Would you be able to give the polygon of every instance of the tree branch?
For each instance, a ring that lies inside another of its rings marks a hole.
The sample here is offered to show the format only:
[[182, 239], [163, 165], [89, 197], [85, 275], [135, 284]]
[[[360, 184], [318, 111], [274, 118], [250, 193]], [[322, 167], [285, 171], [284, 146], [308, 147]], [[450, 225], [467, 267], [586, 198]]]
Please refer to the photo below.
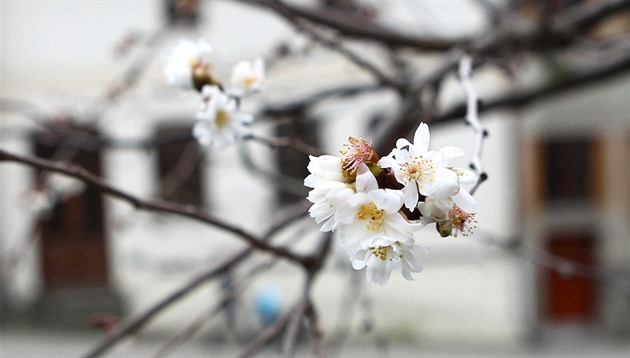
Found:
[[424, 51], [444, 51], [467, 43], [470, 39], [451, 40], [436, 38], [431, 39], [425, 36], [420, 37], [403, 34], [376, 24], [366, 24], [355, 20], [343, 14], [338, 13], [334, 11], [307, 9], [302, 7], [290, 5], [276, 0], [254, 0], [246, 2], [267, 8], [280, 16], [285, 17], [287, 9], [293, 15], [298, 16], [311, 22], [326, 26], [335, 30], [348, 37], [379, 42], [386, 44], [391, 48], [404, 47], [409, 47]]
[[[577, 89], [588, 85], [592, 85], [630, 71], [630, 53], [626, 56], [611, 63], [579, 71], [575, 75], [570, 76], [522, 91], [508, 94], [501, 97], [483, 102], [478, 111], [483, 112], [495, 110], [503, 108], [520, 108], [537, 101], [543, 100], [567, 90]], [[461, 103], [451, 107], [435, 118], [435, 123], [453, 121], [464, 117], [467, 109], [466, 103]]]
[[337, 52], [359, 67], [371, 74], [379, 83], [383, 85], [396, 87], [397, 83], [392, 79], [385, 75], [380, 69], [349, 49], [343, 46], [339, 40], [330, 39], [320, 34], [314, 29], [308, 26], [301, 21], [302, 19], [299, 14], [295, 13], [291, 7], [279, 1], [268, 1], [262, 0], [275, 10], [274, 11], [292, 24], [296, 29], [328, 49]]
[[276, 247], [266, 243], [258, 237], [240, 228], [219, 220], [207, 213], [203, 212], [193, 205], [182, 205], [165, 201], [143, 199], [118, 189], [104, 182], [101, 178], [74, 164], [43, 159], [35, 157], [13, 154], [0, 149], [0, 161], [10, 161], [25, 164], [37, 168], [68, 175], [79, 180], [103, 193], [128, 202], [138, 209], [170, 213], [200, 221], [231, 233], [240, 238], [248, 244], [255, 248], [289, 260], [304, 266], [310, 266], [310, 259], [296, 254], [282, 247]]
[[294, 315], [299, 314], [306, 308], [307, 302], [306, 298], [302, 297], [293, 307], [292, 309], [266, 329], [244, 349], [239, 356], [243, 358], [249, 357], [260, 349], [266, 343], [278, 335], [281, 330], [286, 326], [288, 322]]
[[[130, 335], [139, 330], [161, 312], [209, 280], [212, 279], [229, 270], [234, 266], [245, 259], [254, 252], [254, 248], [247, 247], [221, 263], [210, 268], [205, 272], [200, 274], [176, 290], [172, 291], [169, 295], [159, 302], [142, 313], [128, 321], [118, 326], [106, 337], [89, 351], [84, 357], [89, 358], [98, 357], [111, 349], [118, 343]], [[306, 212], [305, 208], [298, 207], [288, 213], [282, 221], [276, 223], [268, 229], [263, 238], [263, 241], [267, 241], [278, 232], [297, 219], [303, 216]]]
[[478, 97], [477, 92], [472, 82], [471, 74], [472, 70], [472, 58], [469, 56], [465, 56], [460, 60], [459, 77], [462, 88], [467, 98], [466, 103], [467, 110], [466, 115], [466, 122], [473, 130], [475, 141], [474, 150], [471, 162], [471, 168], [475, 171], [478, 176], [477, 182], [469, 191], [471, 195], [475, 193], [480, 184], [486, 180], [487, 176], [481, 158], [484, 140], [487, 135], [487, 130], [481, 124], [478, 114]]

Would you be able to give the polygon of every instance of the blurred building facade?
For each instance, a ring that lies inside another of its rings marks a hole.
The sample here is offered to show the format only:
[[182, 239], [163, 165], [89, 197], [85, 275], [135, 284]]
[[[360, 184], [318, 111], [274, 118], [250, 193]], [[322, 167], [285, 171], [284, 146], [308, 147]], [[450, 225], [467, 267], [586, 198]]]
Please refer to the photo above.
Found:
[[[356, 325], [372, 320], [389, 338], [415, 340], [490, 340], [513, 343], [536, 336], [546, 328], [567, 325], [608, 332], [629, 332], [628, 282], [616, 280], [630, 271], [630, 189], [630, 164], [629, 77], [624, 77], [606, 84], [561, 95], [522, 111], [493, 112], [481, 116], [490, 133], [482, 155], [490, 178], [475, 195], [481, 206], [476, 234], [468, 238], [442, 239], [428, 230], [420, 235], [433, 252], [421, 259], [426, 269], [411, 282], [394, 276], [387, 287], [362, 287], [365, 297], [349, 321]], [[206, 153], [188, 136], [197, 106], [197, 98], [167, 87], [160, 71], [164, 54], [180, 37], [203, 37], [215, 48], [217, 73], [228, 79], [230, 66], [240, 59], [256, 57], [279, 42], [297, 37], [285, 23], [261, 10], [228, 1], [190, 2], [182, 9], [167, 8], [173, 27], [156, 40], [154, 58], [139, 83], [121, 98], [102, 96], [102, 89], [122, 76], [141, 49], [115, 62], [109, 52], [121, 38], [145, 38], [164, 25], [165, 4], [160, 2], [98, 3], [4, 3], [0, 9], [2, 34], [2, 114], [0, 144], [6, 150], [56, 159], [68, 158], [134, 195], [201, 206], [218, 217], [257, 233], [282, 214], [281, 204], [306, 193], [301, 183], [307, 161], [260, 146], [248, 153], [233, 147]], [[47, 184], [34, 168], [2, 163], [0, 177], [1, 317], [19, 317], [84, 320], [91, 311], [131, 314], [143, 311], [191, 276], [243, 247], [238, 240], [222, 231], [181, 218], [144, 212], [59, 176], [54, 182], [59, 201], [37, 195]], [[306, 55], [290, 56], [269, 69], [268, 92], [242, 105], [251, 110], [307, 96], [314, 91], [346, 83], [367, 83], [370, 79], [336, 54], [314, 49]], [[308, 140], [334, 154], [350, 135], [371, 136], [366, 119], [395, 102], [389, 93], [362, 94], [354, 103], [332, 102], [316, 107], [303, 124], [285, 125], [267, 122], [256, 128], [265, 134], [309, 134]], [[315, 288], [316, 305], [320, 308], [324, 330], [338, 327], [337, 316], [347, 294], [358, 287], [364, 273], [353, 274], [350, 264], [336, 248]], [[299, 271], [281, 263], [247, 290], [237, 303], [233, 317], [225, 318], [244, 332], [258, 327], [255, 314], [256, 288], [279, 287], [285, 303], [298, 296], [301, 289]], [[158, 319], [155, 330], [167, 330], [185, 323], [218, 298], [222, 282], [209, 284]], [[457, 145], [471, 153], [473, 146], [470, 129], [459, 123], [431, 127], [432, 146]], [[494, 72], [474, 74], [481, 95], [491, 96], [509, 87], [509, 82]], [[299, 247], [308, 250], [318, 238], [313, 221], [287, 233], [285, 238], [306, 237]], [[557, 267], [557, 261], [534, 248], [586, 265]], [[278, 185], [265, 171], [282, 171], [296, 177]], [[535, 80], [551, 75], [542, 65], [528, 69]], [[447, 101], [464, 98], [454, 80]], [[457, 16], [472, 18], [479, 15], [470, 8]], [[260, 169], [246, 163], [243, 157], [262, 164]], [[208, 330], [220, 335], [221, 321]], [[96, 122], [92, 132], [81, 129]], [[461, 20], [461, 27], [477, 25]], [[301, 163], [295, 170], [286, 163]]]

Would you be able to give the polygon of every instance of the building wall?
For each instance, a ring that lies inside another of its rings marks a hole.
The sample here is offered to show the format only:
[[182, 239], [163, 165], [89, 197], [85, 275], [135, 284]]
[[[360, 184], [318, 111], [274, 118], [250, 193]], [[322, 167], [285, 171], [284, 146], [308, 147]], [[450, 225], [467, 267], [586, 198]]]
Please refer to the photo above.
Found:
[[[524, 194], [527, 199], [525, 214], [527, 241], [534, 245], [545, 248], [545, 239], [553, 232], [591, 232], [595, 239], [595, 261], [598, 269], [587, 270], [586, 275], [593, 275], [596, 306], [594, 316], [589, 324], [607, 331], [628, 331], [628, 322], [619, 318], [630, 310], [627, 303], [628, 283], [625, 279], [630, 269], [630, 244], [628, 240], [628, 205], [630, 198], [627, 185], [629, 164], [627, 157], [627, 147], [630, 140], [630, 123], [628, 119], [628, 76], [623, 76], [616, 80], [581, 91], [570, 92], [535, 106], [525, 113], [523, 124], [524, 171], [526, 175]], [[595, 142], [594, 154], [596, 158], [591, 167], [595, 187], [591, 189], [593, 199], [591, 203], [567, 202], [552, 205], [544, 202], [540, 168], [544, 159], [540, 149], [541, 142], [558, 139], [584, 138]], [[545, 292], [544, 282], [545, 276], [543, 268], [536, 268], [534, 286], [531, 292], [532, 300], [539, 304], [532, 307], [532, 314], [542, 325], [546, 320], [543, 307]]]

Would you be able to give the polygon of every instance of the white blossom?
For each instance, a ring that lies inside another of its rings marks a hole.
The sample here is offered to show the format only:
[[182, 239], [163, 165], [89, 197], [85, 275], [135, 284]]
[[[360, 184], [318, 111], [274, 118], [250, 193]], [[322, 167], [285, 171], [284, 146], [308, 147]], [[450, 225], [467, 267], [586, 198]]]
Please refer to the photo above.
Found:
[[457, 194], [451, 197], [438, 199], [431, 197], [426, 198], [423, 202], [419, 203], [418, 208], [422, 214], [422, 221], [425, 225], [434, 222], [436, 223], [438, 231], [444, 237], [451, 235], [457, 237], [460, 232], [467, 237], [476, 226], [475, 214], [478, 210], [478, 204], [470, 194], [462, 188]]
[[442, 172], [445, 160], [443, 153], [432, 151], [428, 151], [430, 135], [427, 124], [421, 123], [414, 135], [414, 144], [410, 143], [407, 139], [401, 138], [397, 141], [396, 146], [388, 156], [381, 158], [378, 164], [384, 168], [391, 168], [397, 181], [405, 187], [401, 190], [404, 194], [404, 204], [408, 209], [412, 210], [417, 206], [419, 199], [419, 194], [426, 196], [433, 194], [439, 187], [439, 185], [448, 186], [443, 184], [452, 181], [449, 177]]
[[465, 169], [451, 167], [453, 160], [458, 157], [464, 155], [464, 151], [460, 148], [450, 146], [444, 147], [437, 151], [429, 151], [430, 132], [426, 123], [421, 123], [415, 133], [413, 144], [403, 138], [398, 139], [395, 149], [387, 156], [382, 158], [378, 164], [384, 168], [391, 168], [397, 181], [404, 186], [402, 190], [404, 194], [404, 203], [406, 208], [414, 210], [419, 203], [420, 195], [427, 197], [432, 196], [439, 198], [448, 198], [458, 193], [460, 186], [460, 179], [467, 182], [476, 175]]
[[324, 232], [335, 230], [337, 226], [336, 214], [338, 203], [355, 192], [350, 186], [344, 182], [341, 159], [337, 157], [329, 155], [323, 155], [318, 157], [310, 156], [310, 161], [307, 167], [310, 173], [304, 180], [304, 185], [313, 189], [309, 193], [307, 199], [314, 204], [309, 209], [309, 213], [311, 217], [315, 218], [316, 222], [321, 225], [321, 231]]
[[386, 285], [390, 277], [393, 270], [399, 267], [404, 278], [408, 280], [413, 280], [411, 273], [414, 272], [418, 273], [422, 271], [422, 266], [418, 261], [416, 257], [417, 255], [428, 253], [428, 249], [416, 244], [412, 238], [405, 241], [397, 241], [392, 243], [381, 239], [377, 239], [368, 244], [358, 245], [350, 248], [350, 258], [354, 269], [358, 270], [366, 268], [366, 274], [368, 283], [376, 283], [382, 286]]
[[422, 123], [416, 131], [413, 144], [402, 137], [388, 156], [380, 158], [367, 139], [349, 137], [348, 142], [340, 152], [342, 157], [327, 155], [310, 158], [308, 169], [310, 173], [304, 180], [304, 185], [311, 188], [307, 198], [313, 204], [308, 211], [320, 226], [321, 231], [338, 231], [340, 240], [350, 259], [354, 268], [358, 270], [365, 268], [368, 282], [386, 286], [393, 270], [400, 269], [403, 277], [412, 281], [412, 273], [421, 271], [422, 267], [417, 260], [418, 255], [427, 253], [428, 249], [418, 244], [413, 234], [428, 224], [435, 224], [441, 236], [468, 236], [476, 226], [475, 214], [478, 209], [477, 203], [465, 187], [476, 183], [478, 177], [469, 170], [453, 166], [454, 159], [465, 154], [461, 148], [447, 146], [435, 151], [429, 151], [430, 136], [427, 124]]
[[228, 91], [232, 95], [240, 97], [242, 96], [260, 91], [264, 88], [265, 76], [265, 64], [263, 58], [257, 58], [254, 60], [244, 60], [240, 61], [233, 67], [230, 82], [231, 86]]
[[249, 133], [249, 129], [245, 126], [253, 121], [253, 115], [239, 112], [236, 101], [225, 94], [218, 87], [206, 85], [202, 90], [203, 103], [196, 115], [198, 121], [193, 128], [193, 134], [200, 144], [204, 146], [213, 145], [217, 147], [222, 147], [233, 144], [237, 139]]
[[371, 242], [375, 239], [381, 239], [392, 243], [398, 241], [405, 241], [412, 237], [413, 232], [421, 228], [421, 224], [410, 224], [399, 212], [403, 203], [403, 195], [399, 190], [379, 189], [376, 179], [365, 164], [360, 164], [358, 168], [358, 173], [355, 184], [356, 192], [352, 195], [345, 197], [343, 201], [338, 204], [336, 215], [337, 220], [340, 224], [340, 236], [343, 246], [353, 245], [359, 241]]
[[309, 156], [310, 161], [307, 168], [310, 173], [304, 180], [304, 185], [313, 189], [319, 181], [334, 181], [343, 182], [344, 178], [342, 168], [342, 163], [341, 158], [330, 155], [324, 155], [317, 157], [313, 156]]
[[213, 49], [205, 42], [201, 39], [194, 41], [186, 39], [181, 41], [167, 56], [164, 68], [164, 73], [169, 84], [186, 90], [194, 88], [193, 76], [197, 73], [197, 75], [205, 75], [210, 76], [210, 67], [209, 56]]
[[337, 216], [336, 216], [339, 205], [344, 202], [348, 196], [352, 195], [354, 192], [348, 185], [342, 182], [332, 181], [321, 181], [309, 193], [307, 199], [314, 204], [309, 209], [309, 213], [311, 217], [315, 218], [316, 222], [321, 225], [321, 232], [334, 231], [338, 226]]

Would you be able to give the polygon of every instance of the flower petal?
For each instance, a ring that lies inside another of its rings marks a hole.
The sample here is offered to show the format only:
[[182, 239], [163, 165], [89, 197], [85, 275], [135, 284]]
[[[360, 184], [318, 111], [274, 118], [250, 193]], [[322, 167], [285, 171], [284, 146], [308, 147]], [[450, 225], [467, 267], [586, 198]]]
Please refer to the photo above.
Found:
[[402, 189], [404, 196], [404, 203], [405, 207], [411, 210], [415, 209], [418, 203], [419, 196], [417, 184], [415, 181], [410, 183]]
[[357, 171], [358, 175], [357, 175], [355, 184], [357, 192], [362, 193], [366, 193], [370, 191], [378, 189], [378, 184], [374, 176], [369, 169], [365, 163], [361, 163], [358, 167]]
[[424, 152], [428, 151], [429, 144], [430, 140], [430, 135], [427, 123], [421, 123], [417, 129], [414, 136], [414, 146], [418, 147]]
[[460, 189], [458, 193], [453, 196], [453, 202], [461, 209], [469, 213], [474, 213], [478, 212], [478, 204], [474, 198], [464, 189]]

